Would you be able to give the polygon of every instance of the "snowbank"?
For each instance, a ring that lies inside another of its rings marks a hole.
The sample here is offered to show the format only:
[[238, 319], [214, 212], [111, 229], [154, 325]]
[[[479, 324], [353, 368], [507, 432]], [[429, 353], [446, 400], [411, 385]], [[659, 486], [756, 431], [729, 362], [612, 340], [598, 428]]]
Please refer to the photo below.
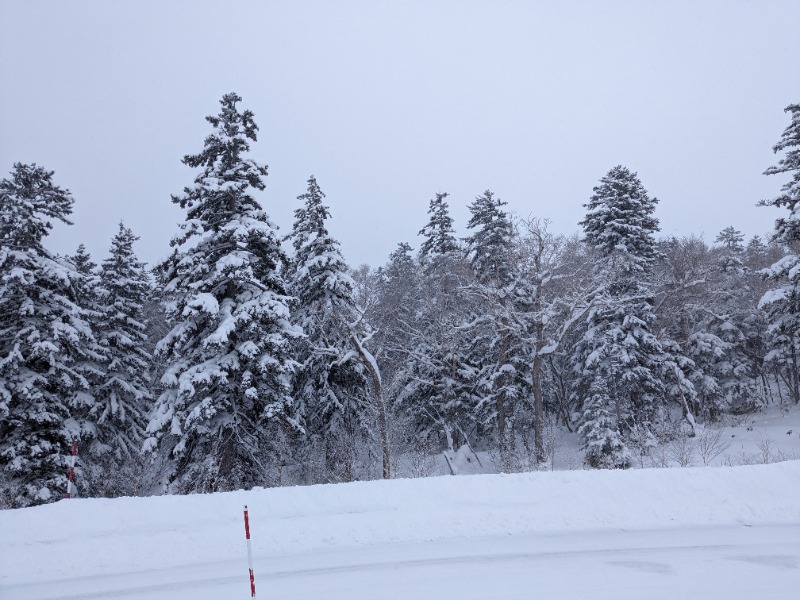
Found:
[[651, 529], [738, 524], [742, 525], [800, 524], [800, 461], [766, 465], [723, 468], [550, 472], [365, 482], [337, 485], [269, 489], [204, 495], [114, 499], [75, 499], [41, 507], [0, 512], [0, 586], [41, 579], [54, 580], [103, 573], [120, 573], [242, 559], [244, 544], [242, 505], [249, 505], [254, 553], [260, 557], [294, 554], [341, 547], [526, 533], [551, 533], [609, 529]]

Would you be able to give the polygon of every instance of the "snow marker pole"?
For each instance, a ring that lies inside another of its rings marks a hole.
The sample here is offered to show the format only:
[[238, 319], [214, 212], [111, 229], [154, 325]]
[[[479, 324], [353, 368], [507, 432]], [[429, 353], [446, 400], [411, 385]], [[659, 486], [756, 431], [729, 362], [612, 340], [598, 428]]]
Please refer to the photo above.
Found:
[[254, 579], [253, 563], [250, 533], [248, 511], [247, 504], [244, 507], [244, 517], [245, 531], [247, 543], [248, 560], [251, 595], [254, 598], [256, 594]]
[[72, 455], [72, 459], [69, 472], [67, 490], [66, 498], [69, 499], [71, 498], [71, 493], [73, 485], [73, 479], [76, 462], [78, 443], [77, 438], [73, 442]]

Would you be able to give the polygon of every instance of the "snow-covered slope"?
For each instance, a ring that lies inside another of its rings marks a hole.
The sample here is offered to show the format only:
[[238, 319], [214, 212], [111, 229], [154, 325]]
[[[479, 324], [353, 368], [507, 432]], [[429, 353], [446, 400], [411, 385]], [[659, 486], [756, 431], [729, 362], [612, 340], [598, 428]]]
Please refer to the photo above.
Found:
[[[774, 538], [776, 549], [765, 553], [784, 565], [784, 574], [770, 581], [781, 586], [784, 577], [800, 579], [800, 461], [767, 465], [719, 468], [554, 472], [381, 481], [336, 485], [267, 489], [207, 495], [114, 499], [75, 499], [41, 507], [0, 512], [0, 599], [132, 597], [155, 598], [248, 597], [242, 506], [249, 505], [259, 596], [276, 597], [268, 591], [286, 584], [291, 574], [304, 581], [313, 572], [335, 580], [338, 573], [357, 582], [352, 563], [417, 565], [448, 564], [442, 573], [475, 573], [475, 563], [493, 562], [511, 568], [506, 562], [557, 550], [567, 554], [577, 546], [606, 552], [632, 548], [625, 540], [636, 540], [635, 548], [654, 548], [666, 540], [667, 546], [699, 548], [705, 539], [722, 548], [721, 535], [735, 546], [745, 544], [736, 532], [748, 528], [762, 546]], [[487, 596], [472, 585], [473, 597], [526, 597], [511, 580], [493, 582], [497, 591], [510, 584], [505, 593]], [[398, 595], [352, 593], [338, 597], [428, 597], [419, 589], [416, 596], [407, 596], [394, 590]], [[486, 559], [452, 563], [453, 555], [465, 553]], [[212, 595], [198, 595], [197, 586]], [[501, 575], [486, 574], [484, 582]], [[572, 575], [563, 572], [565, 585]], [[674, 560], [686, 553], [672, 552]]]

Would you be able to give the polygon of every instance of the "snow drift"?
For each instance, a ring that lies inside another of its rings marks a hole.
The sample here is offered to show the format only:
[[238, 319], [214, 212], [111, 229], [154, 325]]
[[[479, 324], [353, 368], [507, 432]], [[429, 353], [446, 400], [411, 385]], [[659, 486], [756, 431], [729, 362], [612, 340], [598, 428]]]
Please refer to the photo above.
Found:
[[241, 505], [249, 504], [256, 560], [333, 548], [486, 536], [583, 531], [603, 529], [647, 529], [740, 524], [800, 524], [800, 460], [777, 464], [741, 467], [620, 471], [577, 471], [362, 482], [334, 485], [268, 489], [204, 495], [109, 499], [74, 499], [40, 507], [0, 512], [0, 589], [25, 582], [64, 579], [101, 574], [135, 572], [224, 561], [245, 561]]

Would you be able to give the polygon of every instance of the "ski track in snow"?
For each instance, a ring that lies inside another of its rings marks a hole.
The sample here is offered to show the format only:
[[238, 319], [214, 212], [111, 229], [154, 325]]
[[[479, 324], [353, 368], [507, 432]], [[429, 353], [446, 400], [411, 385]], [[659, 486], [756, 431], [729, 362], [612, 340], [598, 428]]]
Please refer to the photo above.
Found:
[[[672, 598], [680, 592], [684, 598], [789, 598], [800, 577], [800, 526], [783, 526], [707, 528], [625, 532], [616, 531], [544, 536], [528, 535], [451, 540], [421, 544], [400, 544], [323, 553], [315, 553], [261, 560], [256, 564], [258, 596], [284, 599], [322, 597], [333, 599], [360, 598], [529, 598], [533, 597], [604, 598]], [[4, 587], [2, 598], [21, 600], [69, 600], [110, 598], [163, 598], [190, 599], [247, 597], [242, 562], [230, 560], [211, 563]], [[592, 572], [601, 575], [595, 583], [587, 586]]]

